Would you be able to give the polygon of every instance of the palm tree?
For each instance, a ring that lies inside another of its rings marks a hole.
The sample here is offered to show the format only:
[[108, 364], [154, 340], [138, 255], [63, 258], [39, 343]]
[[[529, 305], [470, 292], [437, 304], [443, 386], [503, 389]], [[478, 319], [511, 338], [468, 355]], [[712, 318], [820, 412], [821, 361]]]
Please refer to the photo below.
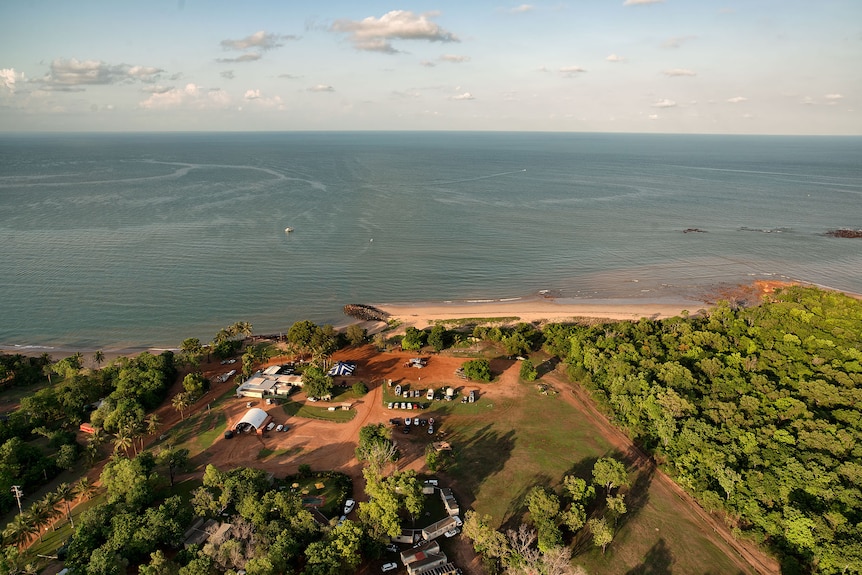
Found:
[[96, 491], [95, 487], [87, 477], [83, 477], [75, 484], [74, 488], [76, 495], [82, 497], [88, 501]]
[[190, 397], [188, 393], [182, 392], [174, 396], [172, 400], [172, 404], [175, 409], [180, 413], [182, 419], [184, 419], [184, 410], [188, 408], [191, 404]]
[[52, 531], [56, 531], [56, 524], [55, 519], [59, 513], [59, 508], [61, 501], [61, 497], [55, 492], [47, 492], [39, 502], [49, 513], [48, 521], [51, 525]]
[[72, 529], [74, 529], [74, 523], [71, 514], [70, 502], [76, 499], [77, 495], [75, 487], [67, 483], [61, 483], [55, 490], [56, 495], [59, 497], [61, 502], [65, 504], [66, 512], [66, 517], [70, 524]]
[[120, 429], [115, 435], [113, 443], [114, 443], [114, 454], [117, 454], [120, 449], [124, 450], [127, 457], [128, 457], [128, 450], [133, 444], [133, 439], [126, 429]]
[[29, 517], [22, 515], [15, 515], [13, 519], [7, 526], [3, 533], [3, 537], [6, 542], [21, 547], [27, 543], [33, 535], [40, 531], [38, 528], [31, 523]]
[[98, 367], [100, 367], [102, 362], [104, 362], [105, 358], [104, 352], [101, 350], [96, 350], [93, 355], [93, 359], [97, 366]]
[[31, 505], [24, 516], [25, 518], [39, 534], [40, 543], [43, 541], [43, 528], [50, 520], [52, 513], [48, 508], [43, 506], [41, 501], [38, 501]]
[[155, 435], [158, 431], [160, 427], [161, 423], [158, 414], [152, 412], [146, 419], [147, 432], [151, 435]]

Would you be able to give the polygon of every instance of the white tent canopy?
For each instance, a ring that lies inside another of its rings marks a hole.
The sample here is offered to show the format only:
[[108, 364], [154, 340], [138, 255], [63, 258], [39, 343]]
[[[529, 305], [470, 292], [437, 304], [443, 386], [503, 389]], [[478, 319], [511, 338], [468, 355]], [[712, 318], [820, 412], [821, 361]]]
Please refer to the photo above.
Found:
[[247, 426], [251, 426], [256, 430], [260, 430], [270, 417], [268, 413], [262, 409], [258, 408], [250, 408], [240, 421], [235, 426], [236, 431], [240, 431]]

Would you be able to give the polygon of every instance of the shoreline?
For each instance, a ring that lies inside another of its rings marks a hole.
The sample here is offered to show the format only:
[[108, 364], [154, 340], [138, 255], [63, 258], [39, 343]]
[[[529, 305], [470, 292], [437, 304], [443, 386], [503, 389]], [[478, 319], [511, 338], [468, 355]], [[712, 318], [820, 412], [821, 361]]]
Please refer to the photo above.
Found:
[[635, 321], [642, 318], [663, 319], [680, 315], [684, 310], [693, 313], [710, 305], [701, 301], [640, 301], [632, 299], [583, 300], [579, 299], [535, 296], [527, 298], [507, 298], [495, 300], [483, 300], [407, 303], [393, 303], [373, 304], [376, 308], [389, 314], [391, 318], [418, 329], [424, 329], [439, 321], [453, 321], [463, 319], [487, 319], [504, 318], [509, 321], [556, 323], [584, 319], [630, 320]]
[[[707, 309], [720, 300], [733, 300], [744, 305], [759, 304], [760, 297], [779, 288], [794, 285], [815, 285], [801, 282], [766, 280], [756, 280], [748, 284], [735, 284], [672, 297], [636, 297], [597, 299], [563, 297], [555, 292], [545, 291], [530, 296], [493, 299], [479, 299], [455, 301], [392, 303], [372, 304], [376, 308], [389, 314], [391, 319], [402, 322], [399, 330], [411, 326], [421, 329], [431, 326], [438, 321], [452, 321], [462, 319], [482, 319], [505, 318], [510, 322], [570, 322], [580, 319], [619, 321], [636, 321], [642, 318], [663, 319], [681, 315], [685, 310], [693, 315], [703, 309]], [[167, 350], [177, 352], [180, 348], [168, 346], [135, 346], [100, 348], [96, 346], [76, 347], [72, 346], [0, 345], [0, 353], [37, 357], [47, 352], [56, 361], [79, 352], [84, 354], [86, 363], [95, 351], [103, 351], [106, 362], [121, 357], [132, 357], [145, 352], [157, 354]], [[340, 331], [353, 324], [359, 324], [373, 334], [386, 328], [386, 323], [346, 318], [335, 327]], [[252, 339], [268, 338], [268, 334], [253, 334]], [[860, 297], [856, 294], [847, 293], [852, 297]]]

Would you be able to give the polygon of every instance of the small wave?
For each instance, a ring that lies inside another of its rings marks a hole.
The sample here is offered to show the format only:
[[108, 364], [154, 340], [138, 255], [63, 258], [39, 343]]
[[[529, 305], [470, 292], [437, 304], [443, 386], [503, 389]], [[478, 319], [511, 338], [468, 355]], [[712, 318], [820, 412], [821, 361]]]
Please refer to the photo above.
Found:
[[737, 229], [740, 231], [747, 231], [765, 233], [781, 233], [790, 232], [793, 230], [790, 228], [752, 228], [744, 226]]

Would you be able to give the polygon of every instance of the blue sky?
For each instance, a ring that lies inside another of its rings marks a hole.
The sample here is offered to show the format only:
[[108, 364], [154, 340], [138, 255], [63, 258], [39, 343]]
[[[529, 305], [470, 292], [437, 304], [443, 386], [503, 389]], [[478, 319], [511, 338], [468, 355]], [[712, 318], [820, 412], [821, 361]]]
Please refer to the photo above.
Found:
[[0, 131], [349, 130], [473, 130], [787, 134], [862, 134], [862, 0], [578, 0], [524, 3], [475, 1], [404, 2], [168, 0], [127, 1], [3, 0], [0, 9]]

